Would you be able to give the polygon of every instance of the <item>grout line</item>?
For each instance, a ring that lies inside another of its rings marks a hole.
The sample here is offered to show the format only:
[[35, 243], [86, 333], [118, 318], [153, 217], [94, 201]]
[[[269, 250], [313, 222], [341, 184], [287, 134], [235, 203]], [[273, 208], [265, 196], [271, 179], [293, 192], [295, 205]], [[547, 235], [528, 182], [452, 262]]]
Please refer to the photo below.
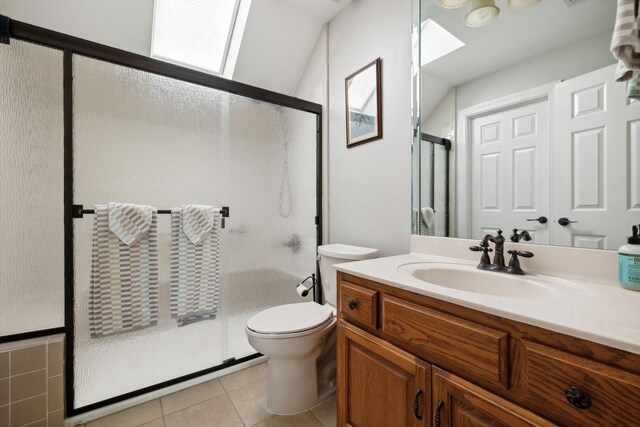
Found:
[[225, 395], [227, 398], [231, 403], [234, 410], [234, 411], [238, 417], [241, 422], [243, 426], [248, 427], [247, 425], [242, 418], [238, 410], [235, 405], [235, 404], [231, 398], [225, 390]]
[[24, 398], [25, 399], [20, 399], [15, 401], [11, 401], [10, 404], [12, 404], [22, 402], [26, 400], [31, 399], [42, 396], [45, 396], [45, 401], [46, 399], [47, 393], [45, 392], [46, 393], [42, 393]]
[[49, 426], [49, 374], [48, 370], [49, 360], [49, 341], [47, 338], [47, 342], [43, 345], [45, 345], [45, 389], [46, 390], [45, 395], [45, 408], [46, 406], [45, 418], [47, 427]]

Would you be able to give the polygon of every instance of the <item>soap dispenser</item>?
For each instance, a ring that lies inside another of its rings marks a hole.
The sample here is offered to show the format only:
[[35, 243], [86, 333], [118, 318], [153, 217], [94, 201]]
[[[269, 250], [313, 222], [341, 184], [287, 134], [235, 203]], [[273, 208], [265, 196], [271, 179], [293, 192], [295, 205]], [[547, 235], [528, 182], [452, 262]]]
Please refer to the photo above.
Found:
[[632, 235], [628, 239], [628, 244], [622, 246], [618, 249], [619, 269], [619, 281], [622, 287], [631, 290], [640, 291], [640, 244], [639, 225], [634, 225], [632, 228]]

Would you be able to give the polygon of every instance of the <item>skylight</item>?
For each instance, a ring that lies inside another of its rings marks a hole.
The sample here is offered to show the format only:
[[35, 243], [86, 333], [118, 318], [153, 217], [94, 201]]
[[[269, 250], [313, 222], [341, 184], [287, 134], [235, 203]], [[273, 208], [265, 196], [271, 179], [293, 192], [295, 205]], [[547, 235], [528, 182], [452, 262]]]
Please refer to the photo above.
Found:
[[153, 33], [151, 53], [152, 57], [214, 74], [222, 74], [229, 44], [236, 17], [239, 0], [155, 0]]
[[421, 65], [424, 66], [466, 45], [460, 40], [430, 18], [421, 23]]

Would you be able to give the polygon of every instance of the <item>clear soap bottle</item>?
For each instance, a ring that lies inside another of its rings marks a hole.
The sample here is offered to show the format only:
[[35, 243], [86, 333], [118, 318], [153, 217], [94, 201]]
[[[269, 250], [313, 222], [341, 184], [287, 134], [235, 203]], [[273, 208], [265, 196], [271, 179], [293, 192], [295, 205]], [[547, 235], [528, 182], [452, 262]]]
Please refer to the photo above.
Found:
[[639, 226], [635, 224], [632, 228], [632, 235], [628, 239], [628, 244], [622, 246], [618, 249], [619, 271], [619, 281], [622, 287], [631, 290], [640, 291], [640, 243]]

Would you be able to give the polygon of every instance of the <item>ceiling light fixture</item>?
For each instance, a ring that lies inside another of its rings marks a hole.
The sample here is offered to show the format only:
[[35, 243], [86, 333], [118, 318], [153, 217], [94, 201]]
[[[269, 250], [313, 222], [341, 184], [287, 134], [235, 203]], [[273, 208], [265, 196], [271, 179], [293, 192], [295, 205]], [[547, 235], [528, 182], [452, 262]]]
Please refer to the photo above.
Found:
[[541, 0], [508, 0], [508, 7], [513, 10], [521, 10], [531, 6], [539, 2]]
[[463, 6], [469, 2], [469, 0], [440, 0], [440, 4], [443, 8], [448, 9], [455, 9], [459, 8]]
[[500, 9], [495, 4], [495, 0], [471, 0], [469, 11], [463, 20], [465, 24], [470, 27], [480, 27], [488, 24], [494, 20], [500, 13]]

